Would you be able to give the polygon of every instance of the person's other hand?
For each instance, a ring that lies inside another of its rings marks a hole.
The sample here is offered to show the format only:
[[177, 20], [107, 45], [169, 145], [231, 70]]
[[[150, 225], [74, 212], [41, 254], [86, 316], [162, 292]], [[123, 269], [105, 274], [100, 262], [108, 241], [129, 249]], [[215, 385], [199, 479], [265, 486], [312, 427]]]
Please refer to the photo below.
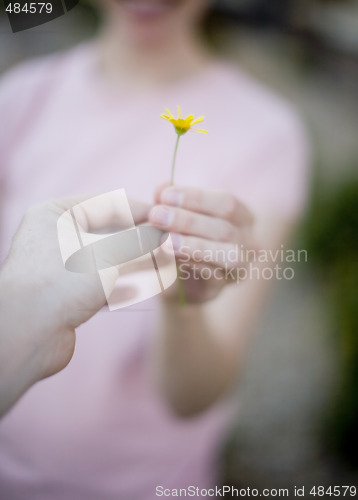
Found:
[[[257, 246], [253, 233], [253, 216], [245, 205], [238, 201], [234, 195], [221, 191], [207, 190], [191, 187], [161, 185], [155, 193], [155, 205], [149, 213], [149, 221], [154, 225], [170, 231], [178, 263], [187, 302], [202, 302], [215, 298], [226, 284], [231, 283], [237, 279], [238, 270], [247, 266], [248, 262], [241, 259], [242, 255], [249, 255], [252, 259]], [[170, 299], [177, 297], [178, 286], [173, 285], [163, 296]]]
[[[106, 299], [98, 273], [74, 273], [65, 269], [61, 256], [57, 232], [57, 223], [60, 216], [67, 210], [90, 197], [81, 197], [54, 201], [28, 209], [14, 238], [9, 254], [0, 272], [0, 320], [1, 324], [0, 339], [0, 387], [6, 407], [12, 404], [11, 399], [17, 399], [24, 390], [23, 383], [26, 378], [28, 386], [40, 379], [56, 373], [67, 365], [73, 354], [75, 343], [75, 328], [90, 318], [106, 304]], [[100, 206], [94, 213], [82, 213], [81, 225], [87, 232], [100, 232], [120, 226], [120, 209], [114, 204]], [[135, 224], [147, 221], [149, 207], [139, 202], [129, 202]], [[117, 269], [113, 266], [109, 279], [113, 281], [113, 287], [118, 275]], [[131, 290], [123, 289], [123, 300], [127, 299]], [[13, 390], [18, 378], [18, 390]], [[9, 384], [4, 388], [5, 379]], [[1, 404], [0, 413], [4, 410]]]

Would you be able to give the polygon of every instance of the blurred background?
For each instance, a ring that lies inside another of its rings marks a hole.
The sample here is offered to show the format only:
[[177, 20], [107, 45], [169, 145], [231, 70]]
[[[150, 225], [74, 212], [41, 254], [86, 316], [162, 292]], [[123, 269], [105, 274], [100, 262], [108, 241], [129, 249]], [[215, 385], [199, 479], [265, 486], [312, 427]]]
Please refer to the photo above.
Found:
[[[358, 138], [358, 0], [220, 0], [215, 3], [207, 22], [207, 36], [214, 48], [224, 56], [245, 69], [295, 104], [306, 122], [313, 150], [313, 185], [307, 213], [295, 237], [294, 246], [309, 249], [309, 262], [297, 266], [295, 280], [279, 282], [272, 293], [265, 314], [251, 350], [245, 373], [238, 390], [239, 413], [222, 452], [221, 475], [223, 484], [245, 487], [269, 488], [322, 485], [352, 485], [358, 482]], [[67, 48], [94, 35], [100, 19], [92, 5], [82, 0], [78, 6], [65, 16], [37, 28], [13, 34], [3, 8], [0, 15], [0, 72], [24, 59]]]

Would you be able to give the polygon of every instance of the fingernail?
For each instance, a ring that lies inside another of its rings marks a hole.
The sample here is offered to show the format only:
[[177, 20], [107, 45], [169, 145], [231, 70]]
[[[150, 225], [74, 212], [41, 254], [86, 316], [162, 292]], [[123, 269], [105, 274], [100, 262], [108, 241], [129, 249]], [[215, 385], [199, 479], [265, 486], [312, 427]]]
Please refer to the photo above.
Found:
[[157, 224], [161, 226], [166, 227], [171, 225], [174, 219], [174, 215], [172, 211], [171, 210], [164, 207], [155, 207], [152, 211], [152, 213], [153, 221]]
[[175, 189], [169, 188], [170, 189], [166, 189], [162, 192], [161, 199], [163, 202], [174, 206], [181, 206], [183, 198], [183, 193]]

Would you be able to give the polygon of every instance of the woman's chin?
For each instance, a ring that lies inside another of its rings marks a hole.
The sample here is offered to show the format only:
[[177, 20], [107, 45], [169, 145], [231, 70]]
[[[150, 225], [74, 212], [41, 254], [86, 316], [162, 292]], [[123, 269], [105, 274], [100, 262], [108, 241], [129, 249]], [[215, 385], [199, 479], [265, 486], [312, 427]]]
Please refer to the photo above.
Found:
[[169, 15], [174, 13], [180, 4], [180, 0], [116, 0], [122, 12], [131, 22], [140, 24], [157, 23], [165, 20]]
[[121, 8], [127, 16], [129, 16], [134, 21], [141, 22], [145, 22], [156, 21], [160, 19], [165, 16], [172, 11], [173, 7], [172, 3], [162, 2], [147, 2], [143, 0], [119, 0], [120, 2]]
[[150, 45], [159, 43], [163, 43], [170, 33], [169, 26], [176, 23], [176, 8], [178, 4], [177, 0], [166, 0], [153, 2], [144, 0], [116, 0], [120, 9], [121, 23], [127, 34], [129, 42], [137, 44]]

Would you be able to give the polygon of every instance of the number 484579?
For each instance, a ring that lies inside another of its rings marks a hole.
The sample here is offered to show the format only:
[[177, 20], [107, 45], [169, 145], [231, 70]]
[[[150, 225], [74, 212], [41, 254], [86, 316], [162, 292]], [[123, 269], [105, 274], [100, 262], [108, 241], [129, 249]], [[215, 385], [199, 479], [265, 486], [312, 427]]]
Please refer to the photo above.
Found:
[[357, 488], [354, 486], [331, 486], [327, 488], [320, 486], [314, 486], [310, 491], [310, 495], [315, 496], [323, 497], [324, 496], [348, 496], [355, 497], [357, 493]]
[[28, 14], [45, 13], [50, 14], [52, 11], [52, 4], [48, 3], [36, 2], [26, 3], [22, 5], [17, 2], [14, 3], [10, 2], [5, 11], [11, 14], [30, 13]]

